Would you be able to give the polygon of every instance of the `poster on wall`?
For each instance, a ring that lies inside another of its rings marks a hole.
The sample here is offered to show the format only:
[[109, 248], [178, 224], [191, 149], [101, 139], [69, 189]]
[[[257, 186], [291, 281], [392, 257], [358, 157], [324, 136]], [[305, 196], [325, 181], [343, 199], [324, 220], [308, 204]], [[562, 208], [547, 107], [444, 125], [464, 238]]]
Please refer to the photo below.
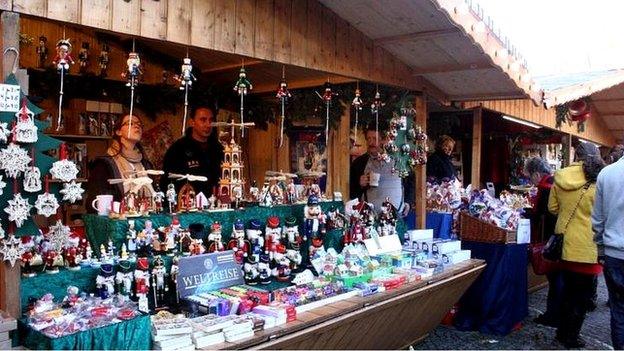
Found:
[[[327, 168], [327, 150], [325, 141], [323, 128], [308, 128], [304, 130], [294, 130], [289, 134], [291, 162], [291, 172], [299, 175], [311, 172], [326, 172]], [[322, 176], [319, 183], [322, 191], [325, 191], [325, 177]]]

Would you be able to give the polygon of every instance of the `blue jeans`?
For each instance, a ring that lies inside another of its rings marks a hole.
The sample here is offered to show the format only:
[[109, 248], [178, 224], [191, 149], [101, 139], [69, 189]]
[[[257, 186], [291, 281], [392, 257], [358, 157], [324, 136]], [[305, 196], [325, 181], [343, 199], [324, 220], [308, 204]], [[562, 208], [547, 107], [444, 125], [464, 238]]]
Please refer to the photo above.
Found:
[[611, 331], [612, 343], [615, 350], [624, 349], [624, 260], [606, 256], [605, 259], [604, 270], [604, 274], [609, 296], [609, 302], [611, 314]]

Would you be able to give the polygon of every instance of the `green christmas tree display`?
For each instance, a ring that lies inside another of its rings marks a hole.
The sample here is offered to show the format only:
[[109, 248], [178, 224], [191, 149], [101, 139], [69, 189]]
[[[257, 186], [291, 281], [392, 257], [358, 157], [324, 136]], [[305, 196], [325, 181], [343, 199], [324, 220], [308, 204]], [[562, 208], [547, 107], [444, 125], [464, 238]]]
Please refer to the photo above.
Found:
[[397, 109], [390, 120], [389, 127], [387, 134], [388, 142], [385, 146], [385, 154], [381, 156], [387, 161], [394, 160], [394, 172], [403, 178], [408, 176], [410, 169], [418, 165], [424, 165], [427, 161], [427, 136], [420, 126], [414, 124], [414, 120], [416, 115], [416, 111], [411, 101], [414, 100], [412, 96], [404, 96]]
[[[3, 175], [2, 180], [7, 184], [0, 196], [0, 219], [2, 227], [7, 235], [12, 231], [8, 230], [13, 227], [15, 236], [35, 235], [39, 235], [39, 230], [32, 217], [38, 212], [33, 206], [28, 217], [19, 228], [9, 221], [9, 215], [3, 210], [7, 207], [9, 200], [13, 200], [14, 194], [16, 188], [23, 198], [27, 200], [30, 205], [34, 206], [37, 197], [45, 192], [45, 186], [43, 186], [41, 191], [34, 193], [24, 191], [23, 186], [24, 175], [23, 173], [15, 179], [7, 177], [4, 172], [0, 172]], [[27, 151], [29, 156], [34, 157], [34, 166], [38, 167], [41, 173], [42, 178], [49, 174], [49, 170], [57, 159], [44, 153], [48, 151], [58, 149], [62, 142], [43, 133], [44, 130], [48, 127], [49, 123], [35, 119], [34, 122], [37, 127], [38, 140], [34, 143], [16, 143], [22, 148]], [[0, 123], [7, 123], [9, 130], [16, 120], [15, 112], [0, 112]], [[26, 99], [27, 107], [36, 116], [44, 111]], [[12, 74], [5, 79], [5, 84], [14, 85], [19, 85], [16, 76]], [[49, 192], [55, 195], [60, 204], [60, 199], [58, 195], [58, 185], [50, 184]], [[0, 148], [5, 148], [10, 141], [12, 136], [10, 136], [6, 144], [0, 143]], [[21, 92], [20, 101], [26, 97]]]

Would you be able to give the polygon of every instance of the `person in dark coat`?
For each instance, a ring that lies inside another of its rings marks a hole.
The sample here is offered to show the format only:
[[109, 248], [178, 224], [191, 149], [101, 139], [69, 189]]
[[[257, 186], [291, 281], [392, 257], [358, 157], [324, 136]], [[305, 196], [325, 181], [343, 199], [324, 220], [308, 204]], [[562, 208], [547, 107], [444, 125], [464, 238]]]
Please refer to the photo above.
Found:
[[[90, 205], [97, 195], [113, 195], [114, 201], [121, 201], [128, 190], [129, 185], [117, 184], [110, 185], [107, 179], [121, 179], [134, 177], [136, 172], [151, 169], [152, 165], [144, 156], [143, 148], [140, 143], [143, 131], [143, 125], [141, 119], [135, 115], [125, 115], [117, 126], [113, 134], [113, 139], [111, 144], [107, 151], [106, 155], [96, 158], [92, 163], [89, 170], [89, 178], [87, 184], [87, 211], [92, 212], [95, 210]], [[145, 191], [144, 195], [151, 197], [155, 191], [151, 185], [146, 185], [141, 191]]]
[[215, 119], [216, 111], [206, 106], [200, 106], [191, 111], [189, 122], [190, 126], [185, 132], [185, 136], [174, 142], [166, 152], [163, 162], [163, 170], [165, 174], [161, 177], [160, 186], [163, 191], [167, 189], [168, 184], [173, 183], [178, 191], [186, 181], [178, 181], [168, 178], [169, 173], [186, 174], [208, 177], [208, 182], [190, 182], [197, 194], [201, 192], [208, 197], [212, 194], [219, 181], [221, 166], [224, 156], [224, 149], [218, 139], [217, 131], [213, 130], [212, 123]]
[[430, 155], [427, 161], [426, 175], [428, 180], [433, 182], [440, 183], [443, 181], [454, 181], [457, 177], [456, 169], [452, 162], [452, 153], [455, 146], [455, 141], [450, 137], [446, 135], [442, 135], [436, 142], [434, 154]]
[[[533, 227], [538, 229], [535, 238], [534, 242], [546, 242], [554, 233], [554, 229], [557, 221], [557, 217], [548, 211], [548, 203], [550, 192], [554, 182], [553, 172], [549, 164], [543, 159], [539, 157], [534, 157], [527, 160], [525, 164], [524, 171], [529, 178], [532, 184], [536, 186], [538, 190], [536, 195], [532, 200], [533, 208], [531, 212], [531, 221], [536, 224]], [[546, 274], [549, 284], [548, 290], [546, 311], [538, 316], [534, 321], [539, 324], [554, 327], [558, 327], [561, 308], [561, 298], [563, 283], [561, 272], [555, 268], [555, 270]]]

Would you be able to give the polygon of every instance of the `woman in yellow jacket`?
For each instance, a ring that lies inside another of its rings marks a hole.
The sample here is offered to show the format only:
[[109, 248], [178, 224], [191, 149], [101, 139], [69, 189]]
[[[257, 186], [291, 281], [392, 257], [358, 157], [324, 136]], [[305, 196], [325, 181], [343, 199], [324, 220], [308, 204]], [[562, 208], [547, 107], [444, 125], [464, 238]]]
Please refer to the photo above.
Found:
[[556, 337], [566, 348], [581, 348], [586, 345], [579, 335], [586, 314], [592, 298], [594, 281], [596, 276], [601, 273], [602, 268], [597, 262], [597, 247], [593, 240], [591, 216], [594, 201], [596, 177], [604, 165], [596, 145], [586, 143], [582, 143], [575, 147], [577, 162], [555, 173], [555, 180], [549, 196], [549, 211], [558, 216], [555, 233], [563, 234], [562, 268], [563, 284], [561, 314]]

